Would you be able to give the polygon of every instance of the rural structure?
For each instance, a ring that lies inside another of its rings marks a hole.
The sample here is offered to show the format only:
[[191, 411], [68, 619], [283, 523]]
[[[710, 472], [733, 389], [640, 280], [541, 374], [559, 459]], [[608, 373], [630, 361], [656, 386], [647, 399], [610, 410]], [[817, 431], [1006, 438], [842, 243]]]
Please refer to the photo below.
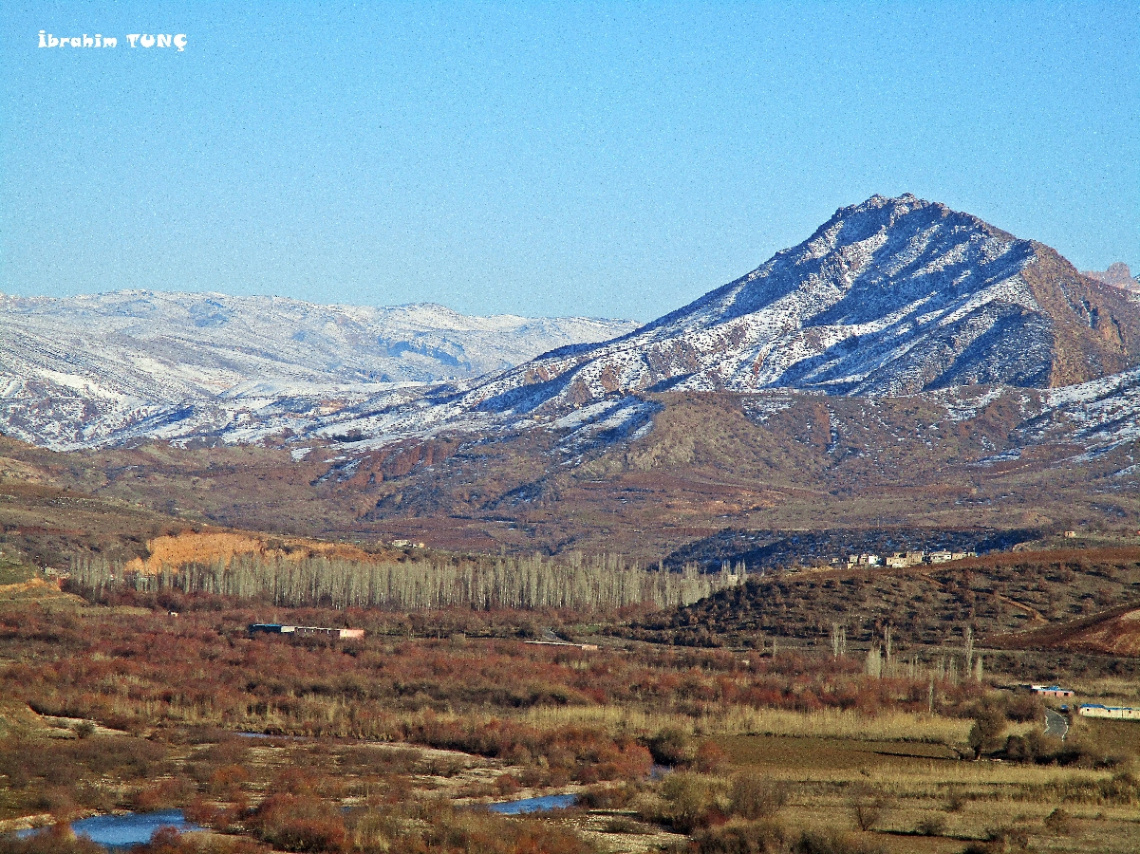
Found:
[[310, 636], [343, 639], [362, 639], [364, 635], [364, 629], [303, 626], [271, 623], [255, 623], [248, 626], [248, 630], [251, 635], [262, 634], [287, 634], [297, 637]]
[[1111, 707], [1100, 704], [1083, 704], [1078, 707], [1078, 712], [1081, 716], [1090, 717], [1121, 719], [1140, 720], [1140, 708], [1128, 707]]
[[1042, 697], [1060, 698], [1064, 699], [1073, 697], [1074, 693], [1071, 689], [1065, 689], [1057, 685], [1029, 684], [1024, 684], [1017, 686], [1022, 689], [1030, 691]]

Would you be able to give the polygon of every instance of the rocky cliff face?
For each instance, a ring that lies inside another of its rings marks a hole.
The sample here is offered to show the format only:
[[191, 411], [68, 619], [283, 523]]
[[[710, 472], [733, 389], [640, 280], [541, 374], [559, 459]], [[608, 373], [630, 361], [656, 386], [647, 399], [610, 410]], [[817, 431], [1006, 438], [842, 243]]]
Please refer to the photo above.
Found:
[[550, 353], [475, 389], [468, 398], [489, 411], [529, 411], [576, 406], [619, 392], [678, 390], [750, 391], [786, 386], [844, 395], [906, 395], [959, 385], [988, 384], [1044, 388], [1083, 382], [1124, 369], [1140, 360], [1140, 308], [1117, 290], [1085, 278], [1054, 251], [1038, 243], [1018, 239], [970, 215], [907, 195], [896, 199], [878, 197], [840, 210], [803, 244], [781, 252], [753, 272], [616, 341]]
[[1130, 290], [1136, 290], [1140, 284], [1140, 277], [1133, 277], [1128, 265], [1122, 262], [1112, 263], [1106, 271], [1082, 271], [1082, 276], [1119, 288]]

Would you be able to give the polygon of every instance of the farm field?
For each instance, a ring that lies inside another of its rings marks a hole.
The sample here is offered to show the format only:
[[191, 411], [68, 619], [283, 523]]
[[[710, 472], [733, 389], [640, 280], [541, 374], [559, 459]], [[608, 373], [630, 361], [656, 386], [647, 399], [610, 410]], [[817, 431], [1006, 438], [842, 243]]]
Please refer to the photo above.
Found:
[[[810, 830], [833, 826], [836, 815], [853, 812], [853, 793], [871, 781], [883, 804], [874, 828], [875, 845], [886, 851], [959, 852], [973, 841], [993, 837], [995, 850], [1074, 851], [1133, 851], [1140, 842], [1140, 830], [1133, 807], [1087, 801], [1088, 793], [1112, 785], [1112, 773], [1043, 766], [1012, 765], [1001, 761], [964, 762], [941, 746], [897, 742], [751, 736], [735, 736], [716, 740], [732, 759], [730, 767], [759, 770], [768, 779], [781, 781], [792, 794], [782, 812], [795, 827]], [[1049, 817], [1059, 808], [1068, 817], [1063, 824]], [[1106, 737], [1100, 731], [1087, 737]]]

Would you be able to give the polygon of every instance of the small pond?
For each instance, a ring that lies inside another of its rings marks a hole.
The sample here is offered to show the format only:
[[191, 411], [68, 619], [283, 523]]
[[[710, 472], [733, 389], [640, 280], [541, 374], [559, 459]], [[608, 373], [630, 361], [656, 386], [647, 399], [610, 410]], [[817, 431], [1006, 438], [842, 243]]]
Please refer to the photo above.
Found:
[[[121, 815], [102, 815], [72, 822], [71, 827], [76, 836], [86, 836], [99, 845], [111, 848], [123, 848], [148, 842], [161, 827], [172, 827], [180, 832], [205, 829], [186, 821], [181, 810], [165, 810], [148, 813], [129, 813]], [[23, 831], [18, 835], [22, 837], [42, 831]]]
[[488, 805], [489, 810], [497, 813], [511, 815], [569, 808], [578, 802], [578, 796], [574, 794], [563, 794], [559, 795], [550, 795], [513, 801], [496, 803]]

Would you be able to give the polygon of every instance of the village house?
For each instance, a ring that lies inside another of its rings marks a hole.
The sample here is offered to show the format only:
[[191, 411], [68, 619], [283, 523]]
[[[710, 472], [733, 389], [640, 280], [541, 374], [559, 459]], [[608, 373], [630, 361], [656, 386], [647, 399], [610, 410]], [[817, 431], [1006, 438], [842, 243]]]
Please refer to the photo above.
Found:
[[937, 564], [960, 560], [978, 555], [975, 551], [958, 551], [940, 550], [931, 552], [918, 551], [898, 552], [886, 558], [886, 566], [893, 568], [903, 568], [925, 564]]
[[1078, 713], [1083, 716], [1091, 717], [1121, 719], [1140, 720], [1140, 708], [1126, 707], [1110, 707], [1100, 704], [1083, 704], [1078, 707]]
[[566, 641], [536, 640], [527, 640], [524, 644], [533, 645], [554, 646], [575, 648], [584, 651], [596, 651], [600, 648], [597, 644], [581, 643], [574, 643]]
[[311, 636], [344, 639], [363, 639], [365, 630], [356, 628], [343, 628], [300, 626], [283, 624], [261, 623], [255, 623], [248, 626], [248, 630], [251, 635], [262, 633], [271, 634], [286, 634], [298, 637]]
[[1069, 689], [1064, 689], [1057, 685], [1025, 684], [1017, 686], [1024, 690], [1028, 690], [1042, 697], [1063, 698], [1071, 698], [1075, 693]]

